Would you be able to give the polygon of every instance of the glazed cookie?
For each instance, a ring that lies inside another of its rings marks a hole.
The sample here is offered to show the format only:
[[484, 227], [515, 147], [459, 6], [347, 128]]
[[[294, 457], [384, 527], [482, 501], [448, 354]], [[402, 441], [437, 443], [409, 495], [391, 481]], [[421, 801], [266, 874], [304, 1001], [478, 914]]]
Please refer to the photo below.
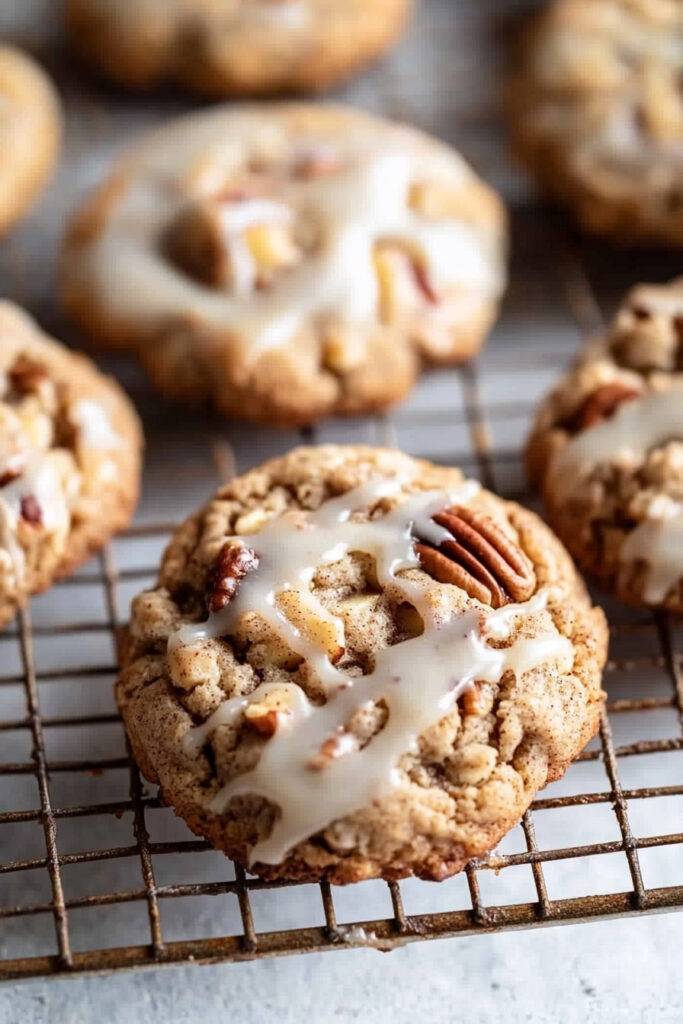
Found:
[[61, 132], [61, 118], [57, 96], [46, 75], [30, 58], [14, 48], [0, 44], [0, 235], [7, 231], [32, 202], [45, 183], [55, 164]]
[[12, 304], [0, 301], [0, 626], [6, 624], [30, 596], [43, 590], [97, 550], [117, 530], [127, 524], [137, 500], [140, 469], [141, 431], [133, 408], [115, 383], [101, 375], [89, 361], [72, 353], [41, 333], [34, 321]]
[[66, 0], [66, 21], [77, 49], [106, 76], [128, 87], [147, 88], [167, 82], [177, 83], [200, 93], [216, 96], [267, 94], [321, 89], [347, 76], [388, 49], [403, 32], [413, 0], [135, 0]]
[[270, 423], [302, 426], [329, 415], [381, 410], [408, 392], [423, 362], [458, 363], [478, 350], [494, 317], [504, 281], [503, 254], [504, 214], [499, 200], [451, 149], [413, 130], [349, 110], [299, 106], [220, 108], [181, 120], [134, 150], [75, 217], [66, 241], [63, 263], [63, 294], [68, 311], [98, 342], [136, 350], [160, 388], [170, 397], [211, 404], [222, 413]]
[[631, 292], [603, 341], [588, 347], [575, 370], [563, 378], [542, 407], [528, 445], [528, 463], [531, 479], [542, 487], [550, 521], [583, 568], [624, 601], [683, 611], [683, 278], [667, 286], [640, 286]]
[[483, 490], [460, 473], [388, 450], [331, 446], [297, 450], [230, 482], [179, 529], [165, 554], [157, 587], [136, 599], [117, 697], [137, 759], [144, 773], [193, 830], [261, 877], [346, 883], [372, 877], [444, 879], [493, 847], [526, 810], [537, 790], [561, 775], [598, 727], [606, 636], [604, 616], [590, 602], [566, 551], [536, 515]]
[[683, 244], [683, 6], [679, 0], [557, 0], [539, 16], [535, 29], [530, 32], [510, 88], [512, 135], [518, 153], [547, 192], [574, 209], [584, 229], [626, 243]]

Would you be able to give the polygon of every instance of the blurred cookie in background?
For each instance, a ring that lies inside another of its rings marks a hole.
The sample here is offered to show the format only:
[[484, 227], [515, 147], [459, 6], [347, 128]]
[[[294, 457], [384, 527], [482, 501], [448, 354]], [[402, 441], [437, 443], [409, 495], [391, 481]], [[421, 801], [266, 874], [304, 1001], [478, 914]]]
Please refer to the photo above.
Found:
[[525, 38], [509, 86], [509, 117], [514, 149], [546, 193], [572, 208], [584, 230], [624, 244], [683, 245], [683, 6], [679, 0], [556, 0], [538, 16]]
[[29, 56], [12, 47], [0, 45], [0, 235], [6, 233], [28, 208], [46, 183], [56, 163], [61, 135], [61, 114], [57, 94], [46, 74]]
[[125, 86], [143, 89], [172, 82], [208, 96], [257, 95], [322, 89], [346, 77], [387, 50], [405, 30], [413, 0], [135, 0], [66, 0], [65, 11], [68, 28], [77, 50], [105, 76]]
[[479, 351], [496, 316], [505, 281], [505, 215], [502, 202], [453, 149], [415, 130], [350, 109], [304, 105], [220, 107], [181, 119], [148, 137], [128, 154], [73, 218], [62, 256], [62, 291], [67, 310], [98, 345], [134, 350], [166, 396], [195, 404], [210, 404], [223, 414], [271, 424], [307, 425], [329, 415], [369, 413], [387, 408], [409, 392], [425, 364], [459, 364]]

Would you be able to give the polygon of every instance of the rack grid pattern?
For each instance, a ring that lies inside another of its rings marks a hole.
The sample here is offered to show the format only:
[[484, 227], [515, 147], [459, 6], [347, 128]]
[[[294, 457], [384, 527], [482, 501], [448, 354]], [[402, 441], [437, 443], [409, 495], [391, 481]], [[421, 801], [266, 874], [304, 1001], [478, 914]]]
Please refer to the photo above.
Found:
[[[520, 847], [471, 864], [465, 874], [465, 900], [453, 909], [452, 890], [414, 881], [388, 884], [388, 913], [370, 921], [363, 920], [362, 900], [340, 917], [337, 906], [353, 890], [334, 890], [324, 883], [305, 890], [317, 889], [318, 911], [294, 928], [260, 927], [252, 904], [262, 894], [277, 889], [276, 899], [293, 886], [258, 880], [226, 860], [220, 879], [164, 883], [158, 875], [165, 859], [174, 854], [193, 864], [210, 849], [207, 843], [190, 837], [152, 839], [148, 819], [164, 806], [158, 796], [147, 791], [127, 748], [114, 757], [78, 757], [79, 735], [117, 726], [116, 712], [47, 714], [41, 707], [44, 684], [86, 678], [89, 687], [112, 688], [116, 639], [121, 627], [119, 591], [139, 587], [154, 577], [154, 565], [129, 558], [119, 568], [117, 552], [127, 545], [146, 551], [169, 536], [172, 523], [135, 525], [91, 566], [59, 584], [59, 620], [32, 623], [32, 609], [26, 609], [12, 628], [0, 636], [0, 709], [4, 691], [23, 690], [26, 712], [0, 722], [0, 752], [5, 751], [4, 736], [26, 734], [30, 741], [30, 758], [0, 763], [0, 782], [29, 776], [38, 784], [35, 806], [0, 809], [0, 880], [11, 878], [10, 899], [0, 899], [0, 937], [9, 920], [53, 919], [53, 952], [0, 959], [0, 979], [150, 967], [190, 962], [213, 962], [364, 946], [385, 950], [411, 941], [683, 907], [683, 877], [674, 884], [657, 884], [653, 871], [642, 864], [649, 853], [674, 847], [679, 861], [683, 839], [681, 763], [671, 758], [683, 750], [683, 674], [681, 632], [669, 617], [615, 610], [611, 623], [614, 648], [605, 683], [610, 693], [598, 735], [563, 781], [539, 796], [521, 823]], [[479, 364], [453, 373], [447, 407], [399, 411], [390, 418], [365, 422], [366, 439], [393, 443], [407, 426], [423, 420], [433, 432], [448, 414], [463, 426], [470, 449], [458, 456], [484, 483], [505, 492], [498, 475], [519, 461], [519, 451], [496, 444], [497, 427], [512, 416], [528, 414], [534, 402], [529, 397], [483, 401], [482, 375], [503, 361], [509, 372], [511, 355], [495, 344]], [[77, 913], [97, 914], [123, 904], [145, 907], [148, 931], [133, 945], [74, 948], [71, 923]], [[169, 939], [163, 921], [165, 905], [174, 900], [229, 897], [236, 899], [237, 913], [223, 934]], [[111, 638], [111, 656], [90, 664], [65, 663], [59, 670], [41, 670], [35, 648], [46, 640], [74, 641], [92, 634]], [[137, 883], [125, 889], [73, 895], [65, 883], [65, 872], [129, 858], [136, 862]], [[569, 255], [559, 260], [565, 297], [582, 334], [600, 323], [600, 310], [580, 261]], [[105, 611], [102, 619], [68, 621], [69, 589], [87, 586], [99, 590]], [[539, 815], [578, 811], [570, 844], [538, 840]], [[530, 870], [533, 883], [499, 903], [485, 896], [489, 880], [518, 868]], [[611, 855], [623, 858], [626, 883], [616, 891], [596, 892], [593, 864]], [[78, 805], [62, 804], [54, 792], [56, 780], [63, 775], [87, 775], [94, 798]], [[80, 822], [82, 843], [92, 820], [104, 821], [104, 843], [71, 851], [59, 846], [67, 822]], [[33, 856], [16, 855], [2, 833], [28, 822], [42, 831], [42, 849]], [[577, 895], [554, 896], [553, 867], [586, 858]], [[612, 838], [587, 841], [581, 836], [591, 807], [610, 817]], [[117, 800], [98, 799], [98, 784], [113, 772], [127, 772], [127, 795]], [[58, 729], [73, 731], [72, 757], [58, 759], [50, 755], [49, 735]], [[43, 900], [27, 898], [22, 878], [44, 872], [50, 884]], [[218, 438], [212, 446], [215, 463], [224, 475], [234, 462], [230, 443]], [[632, 818], [644, 804], [655, 808], [656, 829], [637, 830]], [[522, 375], [536, 362], [536, 352], [514, 349], [514, 363]], [[424, 886], [430, 890], [431, 909], [415, 912], [409, 904]], [[10, 644], [19, 650], [16, 671], [5, 670], [11, 659], [1, 656]], [[646, 764], [646, 770], [629, 771], [633, 784], [622, 781], [624, 764]], [[126, 843], [114, 844], [122, 821], [131, 823]]]

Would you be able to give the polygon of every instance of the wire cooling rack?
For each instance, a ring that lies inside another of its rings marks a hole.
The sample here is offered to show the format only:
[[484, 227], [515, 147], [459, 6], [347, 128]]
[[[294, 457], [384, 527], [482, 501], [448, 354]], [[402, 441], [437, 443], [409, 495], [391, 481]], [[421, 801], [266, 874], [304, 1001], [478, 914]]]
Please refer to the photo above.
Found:
[[[517, 828], [495, 853], [445, 884], [368, 882], [338, 890], [325, 885], [283, 885], [253, 878], [190, 834], [145, 784], [131, 759], [111, 697], [117, 636], [130, 596], [154, 578], [156, 560], [173, 524], [148, 522], [134, 526], [90, 565], [36, 601], [0, 639], [0, 752], [0, 979], [58, 975], [196, 962], [204, 963], [363, 946], [384, 950], [417, 940], [683, 907], [683, 707], [682, 630], [668, 617], [611, 609], [612, 650], [606, 678], [609, 699], [598, 736], [564, 777], [540, 795]], [[597, 325], [601, 313], [582, 263], [564, 247], [551, 274], [532, 267], [522, 245], [523, 278], [515, 277], [507, 311], [495, 338], [477, 365], [428, 377], [407, 405], [387, 419], [328, 424], [306, 438], [400, 443], [416, 454], [460, 464], [487, 485], [524, 500], [518, 444], [536, 400], [577, 342], [567, 309], [583, 332]], [[241, 458], [228, 433], [212, 423], [205, 440], [218, 477], [231, 473]], [[530, 210], [520, 218], [522, 239], [551, 222]], [[529, 335], [518, 303], [532, 300], [536, 328]], [[287, 447], [290, 439], [266, 432], [260, 443]], [[552, 345], [543, 318], [552, 310]]]
[[[226, 424], [167, 408], [125, 364], [106, 364], [123, 376], [143, 414], [148, 443], [145, 490], [137, 523], [89, 565], [42, 596], [0, 637], [0, 980], [243, 959], [362, 946], [385, 950], [412, 941], [678, 908], [683, 904], [683, 629], [671, 619], [609, 606], [612, 642], [605, 684], [609, 697], [599, 734], [564, 778], [546, 789], [493, 855], [448, 882], [367, 882], [337, 890], [325, 885], [282, 885], [253, 878], [190, 833], [146, 784], [131, 761], [112, 695], [117, 634], [133, 594], [153, 582], [161, 549], [177, 522], [211, 493], [217, 482], [301, 441], [301, 435]], [[666, 280], [676, 269], [656, 257], [622, 257], [570, 237], [562, 220], [528, 203], [511, 175], [494, 115], [496, 89], [490, 17], [530, 6], [521, 0], [423, 0], [412, 37], [388, 62], [344, 91], [344, 99], [417, 123], [459, 144], [515, 205], [513, 277], [501, 320], [483, 355], [472, 367], [426, 375], [408, 402], [388, 418], [325, 423], [303, 440], [396, 444], [415, 455], [459, 466], [496, 491], [529, 503], [519, 454], [534, 407], [575, 351], [581, 336], [596, 329], [625, 288], [637, 280]], [[52, 0], [29, 0], [0, 11], [0, 30], [38, 49], [58, 77], [68, 114], [65, 161], [49, 196], [33, 217], [0, 248], [0, 292], [26, 304], [58, 337], [70, 337], [54, 302], [54, 254], [64, 217], [128, 136], [190, 106], [185, 97], [169, 96], [144, 103], [85, 80], [55, 38]]]

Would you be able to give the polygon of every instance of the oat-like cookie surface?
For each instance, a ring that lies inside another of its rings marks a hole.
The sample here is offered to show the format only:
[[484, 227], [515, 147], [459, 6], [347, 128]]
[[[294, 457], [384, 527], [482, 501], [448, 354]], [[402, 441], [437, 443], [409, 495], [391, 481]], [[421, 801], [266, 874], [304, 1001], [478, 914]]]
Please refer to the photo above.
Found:
[[683, 245], [683, 5], [677, 0], [555, 0], [538, 17], [535, 27], [528, 33], [510, 83], [510, 121], [515, 149], [544, 189], [574, 210], [584, 229], [622, 243]]
[[387, 450], [330, 446], [298, 449], [227, 484], [179, 529], [166, 552], [156, 588], [136, 598], [117, 696], [137, 760], [149, 780], [160, 784], [164, 797], [193, 830], [261, 876], [342, 883], [375, 877], [446, 878], [492, 848], [525, 811], [537, 790], [560, 776], [598, 727], [607, 632], [603, 615], [590, 602], [566, 550], [535, 515], [484, 490], [458, 472]]
[[42, 591], [103, 545], [114, 532], [126, 525], [134, 509], [139, 489], [141, 433], [137, 417], [123, 391], [89, 362], [42, 334], [33, 320], [9, 302], [0, 302], [0, 626], [6, 624], [31, 595]]
[[64, 247], [62, 278], [65, 306], [97, 342], [135, 350], [165, 394], [190, 402], [213, 404], [221, 413], [271, 423], [306, 425], [328, 415], [367, 412], [385, 408], [409, 391], [423, 363], [458, 363], [479, 349], [495, 316], [504, 283], [504, 215], [501, 202], [452, 149], [412, 129], [355, 111], [311, 105], [220, 107], [178, 121], [134, 148], [75, 217]]
[[575, 370], [565, 376], [543, 404], [528, 444], [527, 458], [531, 478], [542, 488], [550, 521], [583, 568], [626, 602], [665, 607], [677, 612], [683, 611], [683, 278], [663, 286], [640, 285], [630, 293], [604, 338], [586, 348]]
[[267, 94], [322, 89], [351, 74], [389, 48], [401, 36], [412, 8], [412, 0], [134, 0], [65, 0], [66, 21], [75, 45], [81, 54], [112, 80], [133, 88], [147, 88], [171, 81], [203, 94], [217, 96]]
[[17, 49], [0, 44], [0, 235], [6, 232], [25, 211], [45, 184], [54, 166], [57, 157], [61, 132], [61, 115], [57, 95], [47, 76], [32, 59]]

